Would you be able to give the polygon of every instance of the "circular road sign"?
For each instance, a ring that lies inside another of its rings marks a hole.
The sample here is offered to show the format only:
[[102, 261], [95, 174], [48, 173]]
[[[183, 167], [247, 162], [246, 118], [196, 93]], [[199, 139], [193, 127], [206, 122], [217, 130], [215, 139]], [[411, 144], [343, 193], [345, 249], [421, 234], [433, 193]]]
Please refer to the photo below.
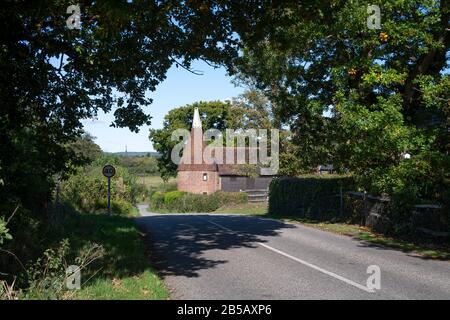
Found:
[[114, 167], [110, 165], [106, 165], [105, 167], [104, 165], [102, 172], [105, 177], [109, 178], [113, 177], [116, 173], [116, 171]]

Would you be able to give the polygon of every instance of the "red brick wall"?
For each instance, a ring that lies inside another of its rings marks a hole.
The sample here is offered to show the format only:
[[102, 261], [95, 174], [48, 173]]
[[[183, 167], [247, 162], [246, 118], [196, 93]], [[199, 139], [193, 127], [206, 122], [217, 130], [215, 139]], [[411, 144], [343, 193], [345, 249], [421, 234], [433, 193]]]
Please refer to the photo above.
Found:
[[[179, 191], [189, 192], [190, 193], [201, 194], [205, 193], [210, 194], [215, 192], [219, 190], [219, 177], [217, 172], [207, 171], [179, 171], [177, 177], [177, 187]], [[204, 172], [208, 174], [208, 181], [203, 181], [203, 176]]]

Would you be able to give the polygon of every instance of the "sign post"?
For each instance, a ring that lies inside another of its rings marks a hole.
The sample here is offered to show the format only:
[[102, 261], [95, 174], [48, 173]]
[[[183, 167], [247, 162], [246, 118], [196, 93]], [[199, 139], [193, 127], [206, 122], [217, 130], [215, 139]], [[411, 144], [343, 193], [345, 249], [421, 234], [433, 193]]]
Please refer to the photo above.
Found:
[[114, 167], [110, 165], [106, 165], [105, 167], [104, 165], [102, 172], [105, 177], [107, 177], [108, 181], [107, 202], [108, 210], [108, 214], [111, 214], [111, 210], [110, 199], [111, 195], [110, 188], [111, 190], [111, 185], [110, 181], [113, 176], [115, 176], [116, 171]]

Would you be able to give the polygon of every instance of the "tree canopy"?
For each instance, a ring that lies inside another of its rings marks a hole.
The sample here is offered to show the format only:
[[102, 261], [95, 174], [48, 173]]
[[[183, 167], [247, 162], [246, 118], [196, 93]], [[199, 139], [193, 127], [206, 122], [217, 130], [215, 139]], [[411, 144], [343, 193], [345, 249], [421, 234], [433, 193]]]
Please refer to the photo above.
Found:
[[269, 103], [259, 92], [249, 90], [234, 100], [234, 103], [217, 101], [205, 102], [199, 102], [170, 110], [168, 114], [164, 117], [163, 129], [150, 129], [150, 140], [152, 140], [154, 149], [162, 155], [158, 159], [158, 167], [162, 177], [166, 179], [176, 175], [177, 165], [172, 162], [171, 157], [172, 148], [179, 142], [172, 140], [172, 133], [174, 130], [181, 129], [191, 130], [193, 116], [195, 108], [199, 108], [203, 128], [205, 131], [209, 129], [216, 129], [223, 132], [225, 138], [225, 129], [231, 129], [235, 130], [240, 129], [244, 130], [251, 129], [269, 129], [273, 128]]
[[281, 120], [292, 128], [294, 135], [294, 143], [300, 147], [300, 155], [309, 166], [332, 162], [341, 171], [350, 170], [356, 174], [363, 187], [372, 192], [393, 194], [407, 191], [415, 197], [444, 200], [449, 181], [450, 165], [449, 161], [450, 57], [450, 5], [449, 1], [427, 0], [413, 1], [387, 0], [377, 2], [381, 10], [381, 29], [369, 29], [367, 23], [369, 1], [326, 1], [316, 5], [306, 2], [298, 5], [287, 3], [276, 11], [270, 11], [272, 23], [262, 30], [260, 41], [248, 42], [236, 68], [267, 94], [276, 105]]
[[[51, 201], [55, 178], [87, 160], [95, 158], [99, 150], [82, 130], [82, 120], [96, 117], [99, 112], [114, 113], [113, 127], [126, 127], [135, 132], [143, 125], [151, 123], [152, 94], [173, 65], [190, 70], [191, 62], [199, 58], [214, 66], [225, 66], [231, 75], [263, 92], [248, 92], [232, 103], [203, 102], [172, 110], [166, 117], [163, 129], [149, 132], [155, 148], [160, 153], [159, 168], [164, 179], [174, 175], [176, 168], [170, 159], [172, 129], [190, 129], [194, 107], [201, 108], [204, 129], [290, 128], [292, 135], [283, 132], [280, 158], [282, 174], [295, 175], [302, 169], [332, 163], [339, 172], [353, 172], [361, 188], [376, 194], [386, 193], [396, 199], [393, 212], [405, 222], [410, 219], [412, 205], [420, 201], [444, 203], [445, 220], [450, 220], [450, 0], [376, 0], [382, 12], [380, 29], [368, 27], [368, 6], [375, 3], [371, 0], [254, 0], [250, 1], [218, 0], [80, 0], [80, 28], [73, 28], [73, 0], [8, 0], [2, 2], [0, 13], [0, 184], [0, 246], [13, 254], [2, 255], [0, 267], [13, 277], [18, 260], [29, 260], [48, 236], [41, 227], [45, 225], [53, 232], [53, 224], [38, 223], [51, 216]], [[113, 156], [99, 159], [89, 170], [92, 180], [79, 175], [63, 183], [63, 196], [85, 210], [83, 197], [95, 208], [105, 206], [86, 186], [90, 185], [99, 190], [106, 187], [100, 169], [105, 161], [119, 165], [121, 160]], [[126, 201], [132, 201], [139, 191], [132, 175], [119, 173], [126, 181], [114, 186]], [[153, 162], [137, 164], [152, 170]]]
[[[2, 184], [0, 194], [8, 199], [25, 198], [30, 192], [29, 174], [33, 175], [37, 185], [49, 185], [52, 174], [67, 170], [67, 165], [77, 157], [65, 145], [81, 134], [81, 120], [93, 117], [101, 110], [114, 113], [115, 119], [112, 125], [137, 131], [140, 125], [150, 123], [151, 117], [143, 108], [151, 104], [151, 92], [164, 80], [168, 69], [173, 65], [189, 69], [192, 60], [202, 59], [214, 65], [225, 65], [229, 71], [251, 79], [270, 99], [274, 112], [273, 117], [290, 126], [296, 135], [293, 142], [299, 146], [301, 155], [310, 166], [331, 161], [339, 168], [354, 171], [364, 180], [366, 186], [380, 192], [393, 190], [392, 177], [411, 168], [424, 168], [419, 175], [398, 182], [396, 187], [421, 184], [421, 190], [442, 190], [442, 180], [448, 170], [449, 66], [449, 2], [436, 0], [381, 0], [377, 2], [381, 9], [381, 30], [367, 28], [369, 0], [252, 1], [188, 0], [80, 1], [81, 30], [67, 26], [69, 1], [50, 0], [46, 1], [8, 1], [3, 3], [0, 22], [3, 32], [0, 38], [0, 97], [3, 104], [0, 113], [0, 177]], [[430, 178], [434, 189], [419, 182]], [[411, 161], [403, 161], [402, 154], [412, 154]]]
[[257, 16], [258, 6], [220, 1], [154, 1], [150, 0], [120, 1], [80, 1], [80, 13], [81, 29], [67, 27], [73, 22], [67, 12], [72, 1], [50, 0], [46, 1], [8, 1], [2, 4], [0, 15], [0, 25], [3, 31], [0, 37], [0, 97], [2, 104], [0, 111], [0, 178], [4, 183], [0, 192], [1, 196], [14, 202], [14, 198], [25, 199], [29, 193], [29, 174], [42, 185], [51, 185], [50, 177], [55, 173], [67, 170], [68, 162], [75, 162], [76, 155], [64, 146], [82, 133], [81, 119], [95, 117], [99, 111], [114, 112], [115, 119], [112, 125], [137, 131], [141, 125], [150, 123], [151, 116], [142, 109], [151, 104], [151, 98], [148, 94], [165, 78], [167, 70], [174, 64], [188, 70], [193, 59], [204, 59], [214, 64], [219, 63], [229, 65], [238, 52], [238, 39], [235, 28], [247, 29]]
[[94, 142], [95, 137], [88, 133], [84, 133], [78, 138], [74, 140], [76, 141], [71, 142], [68, 146], [75, 154], [77, 158], [85, 161], [83, 162], [91, 162], [101, 156], [102, 152], [101, 148]]

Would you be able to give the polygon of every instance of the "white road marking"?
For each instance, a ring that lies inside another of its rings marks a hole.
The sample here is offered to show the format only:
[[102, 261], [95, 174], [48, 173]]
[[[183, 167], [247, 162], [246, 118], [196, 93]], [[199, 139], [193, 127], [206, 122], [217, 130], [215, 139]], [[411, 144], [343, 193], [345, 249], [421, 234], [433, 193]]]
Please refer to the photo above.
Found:
[[[369, 293], [374, 293], [374, 290], [353, 281], [330, 271], [328, 271], [315, 265], [301, 259], [295, 257], [289, 254], [277, 249], [263, 243], [257, 243], [261, 246], [273, 252], [277, 253], [286, 257], [292, 260], [302, 264], [315, 270], [337, 279], [355, 287]], [[218, 227], [231, 233], [236, 234], [236, 232], [230, 229], [219, 224], [206, 219], [204, 220]]]
[[236, 234], [234, 233], [237, 233], [232, 230], [228, 228], [216, 223], [206, 219], [201, 219], [204, 220], [218, 227], [231, 233]]
[[266, 248], [267, 249], [284, 256], [290, 259], [300, 263], [313, 269], [342, 281], [353, 286], [369, 293], [374, 293], [375, 291], [364, 286], [360, 284], [332, 272], [326, 270], [315, 265], [295, 257], [284, 252], [267, 245], [263, 243], [257, 243], [260, 245]]

